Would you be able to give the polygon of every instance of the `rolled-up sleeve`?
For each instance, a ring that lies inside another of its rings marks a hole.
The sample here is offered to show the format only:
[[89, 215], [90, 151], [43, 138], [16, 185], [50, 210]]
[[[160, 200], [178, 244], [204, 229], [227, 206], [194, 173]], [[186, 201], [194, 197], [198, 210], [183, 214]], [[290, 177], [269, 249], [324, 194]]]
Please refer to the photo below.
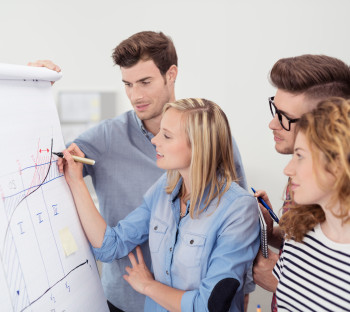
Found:
[[109, 262], [124, 257], [137, 246], [147, 241], [149, 232], [149, 222], [151, 213], [149, 205], [143, 200], [143, 204], [129, 214], [114, 227], [107, 226], [104, 237], [103, 243], [100, 248], [92, 248], [94, 254], [97, 260], [104, 262]]

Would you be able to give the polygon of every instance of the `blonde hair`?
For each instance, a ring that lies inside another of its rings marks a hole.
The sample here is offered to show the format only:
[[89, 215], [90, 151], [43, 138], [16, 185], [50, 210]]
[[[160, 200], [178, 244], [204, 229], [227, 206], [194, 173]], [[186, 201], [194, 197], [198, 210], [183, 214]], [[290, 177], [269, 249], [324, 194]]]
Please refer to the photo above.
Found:
[[[170, 107], [183, 113], [183, 120], [188, 140], [192, 153], [190, 168], [190, 174], [191, 192], [189, 197], [190, 201], [190, 215], [193, 219], [195, 210], [197, 216], [206, 209], [212, 200], [218, 196], [218, 204], [222, 196], [229, 188], [232, 182], [237, 180], [233, 156], [232, 139], [229, 124], [226, 116], [219, 106], [213, 102], [204, 99], [194, 98], [180, 100], [166, 104], [163, 110], [163, 115]], [[174, 189], [180, 179], [180, 173], [176, 170], [167, 170], [168, 185], [165, 191], [170, 194]], [[208, 194], [203, 199], [206, 186], [210, 186]], [[200, 210], [200, 204], [204, 199], [204, 207]]]
[[[332, 188], [334, 195], [330, 203], [331, 205], [338, 201], [340, 204], [340, 209], [339, 213], [332, 212], [336, 217], [340, 218], [344, 222], [350, 222], [350, 119], [350, 101], [339, 97], [335, 97], [321, 102], [314, 110], [302, 116], [297, 129], [304, 134], [310, 146], [314, 167], [313, 169], [319, 181], [323, 170], [317, 171], [321, 166], [328, 172], [335, 176], [336, 180]], [[284, 214], [280, 221], [280, 226], [285, 233], [287, 238], [292, 238], [301, 242], [305, 234], [317, 224], [325, 220], [325, 216], [322, 208], [318, 205], [294, 205], [288, 212]]]

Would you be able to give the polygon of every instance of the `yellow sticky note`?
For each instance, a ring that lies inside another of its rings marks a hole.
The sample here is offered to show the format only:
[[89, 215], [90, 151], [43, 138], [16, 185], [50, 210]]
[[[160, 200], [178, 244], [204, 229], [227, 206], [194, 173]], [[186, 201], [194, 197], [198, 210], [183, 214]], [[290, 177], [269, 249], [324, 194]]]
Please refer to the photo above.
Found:
[[72, 234], [71, 233], [68, 227], [66, 227], [59, 231], [59, 234], [62, 246], [66, 256], [68, 256], [67, 257], [73, 253], [77, 250], [77, 245]]

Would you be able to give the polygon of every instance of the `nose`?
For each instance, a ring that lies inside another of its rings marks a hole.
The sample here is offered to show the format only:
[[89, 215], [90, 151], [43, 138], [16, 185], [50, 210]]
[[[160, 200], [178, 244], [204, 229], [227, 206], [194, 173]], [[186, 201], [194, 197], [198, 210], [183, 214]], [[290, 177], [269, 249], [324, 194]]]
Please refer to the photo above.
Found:
[[289, 177], [291, 177], [295, 175], [294, 160], [294, 155], [293, 158], [292, 158], [284, 169], [284, 174]]
[[151, 143], [156, 146], [157, 146], [159, 132], [151, 139]]
[[279, 121], [277, 113], [270, 122], [269, 124], [269, 128], [272, 130], [279, 130], [283, 129]]
[[129, 92], [129, 97], [131, 102], [134, 103], [138, 101], [143, 98], [143, 96], [141, 88], [135, 84], [131, 89]]

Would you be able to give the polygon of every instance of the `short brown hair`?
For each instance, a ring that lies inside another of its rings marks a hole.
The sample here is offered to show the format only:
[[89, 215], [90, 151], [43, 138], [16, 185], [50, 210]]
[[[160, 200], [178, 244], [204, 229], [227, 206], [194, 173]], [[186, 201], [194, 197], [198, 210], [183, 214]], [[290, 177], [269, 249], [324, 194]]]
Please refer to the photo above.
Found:
[[[305, 135], [311, 150], [313, 162], [313, 169], [317, 177], [321, 174], [318, 169], [322, 166], [327, 171], [334, 175], [336, 179], [332, 189], [335, 195], [331, 200], [331, 205], [338, 201], [340, 202], [340, 211], [337, 213], [333, 212], [334, 215], [339, 218], [345, 223], [350, 221], [350, 163], [349, 159], [350, 151], [350, 100], [346, 100], [342, 98], [331, 98], [318, 104], [317, 108], [310, 112], [303, 115], [298, 124], [298, 130]], [[279, 224], [282, 230], [286, 233], [286, 237], [301, 241], [307, 232], [319, 223], [325, 221], [325, 215], [323, 209], [318, 205], [293, 205], [282, 217]], [[322, 162], [319, 156], [322, 156]]]
[[165, 35], [162, 32], [144, 31], [135, 34], [120, 43], [114, 50], [112, 56], [115, 64], [126, 68], [134, 66], [140, 60], [153, 60], [163, 76], [173, 64], [177, 66], [177, 55], [175, 47], [171, 38]]
[[301, 56], [279, 59], [274, 65], [270, 73], [270, 82], [277, 88], [295, 94], [299, 94], [304, 93], [307, 98], [320, 101], [328, 98], [334, 96], [346, 98], [350, 98], [350, 67], [342, 61], [336, 58], [324, 55], [314, 55], [306, 54]]

